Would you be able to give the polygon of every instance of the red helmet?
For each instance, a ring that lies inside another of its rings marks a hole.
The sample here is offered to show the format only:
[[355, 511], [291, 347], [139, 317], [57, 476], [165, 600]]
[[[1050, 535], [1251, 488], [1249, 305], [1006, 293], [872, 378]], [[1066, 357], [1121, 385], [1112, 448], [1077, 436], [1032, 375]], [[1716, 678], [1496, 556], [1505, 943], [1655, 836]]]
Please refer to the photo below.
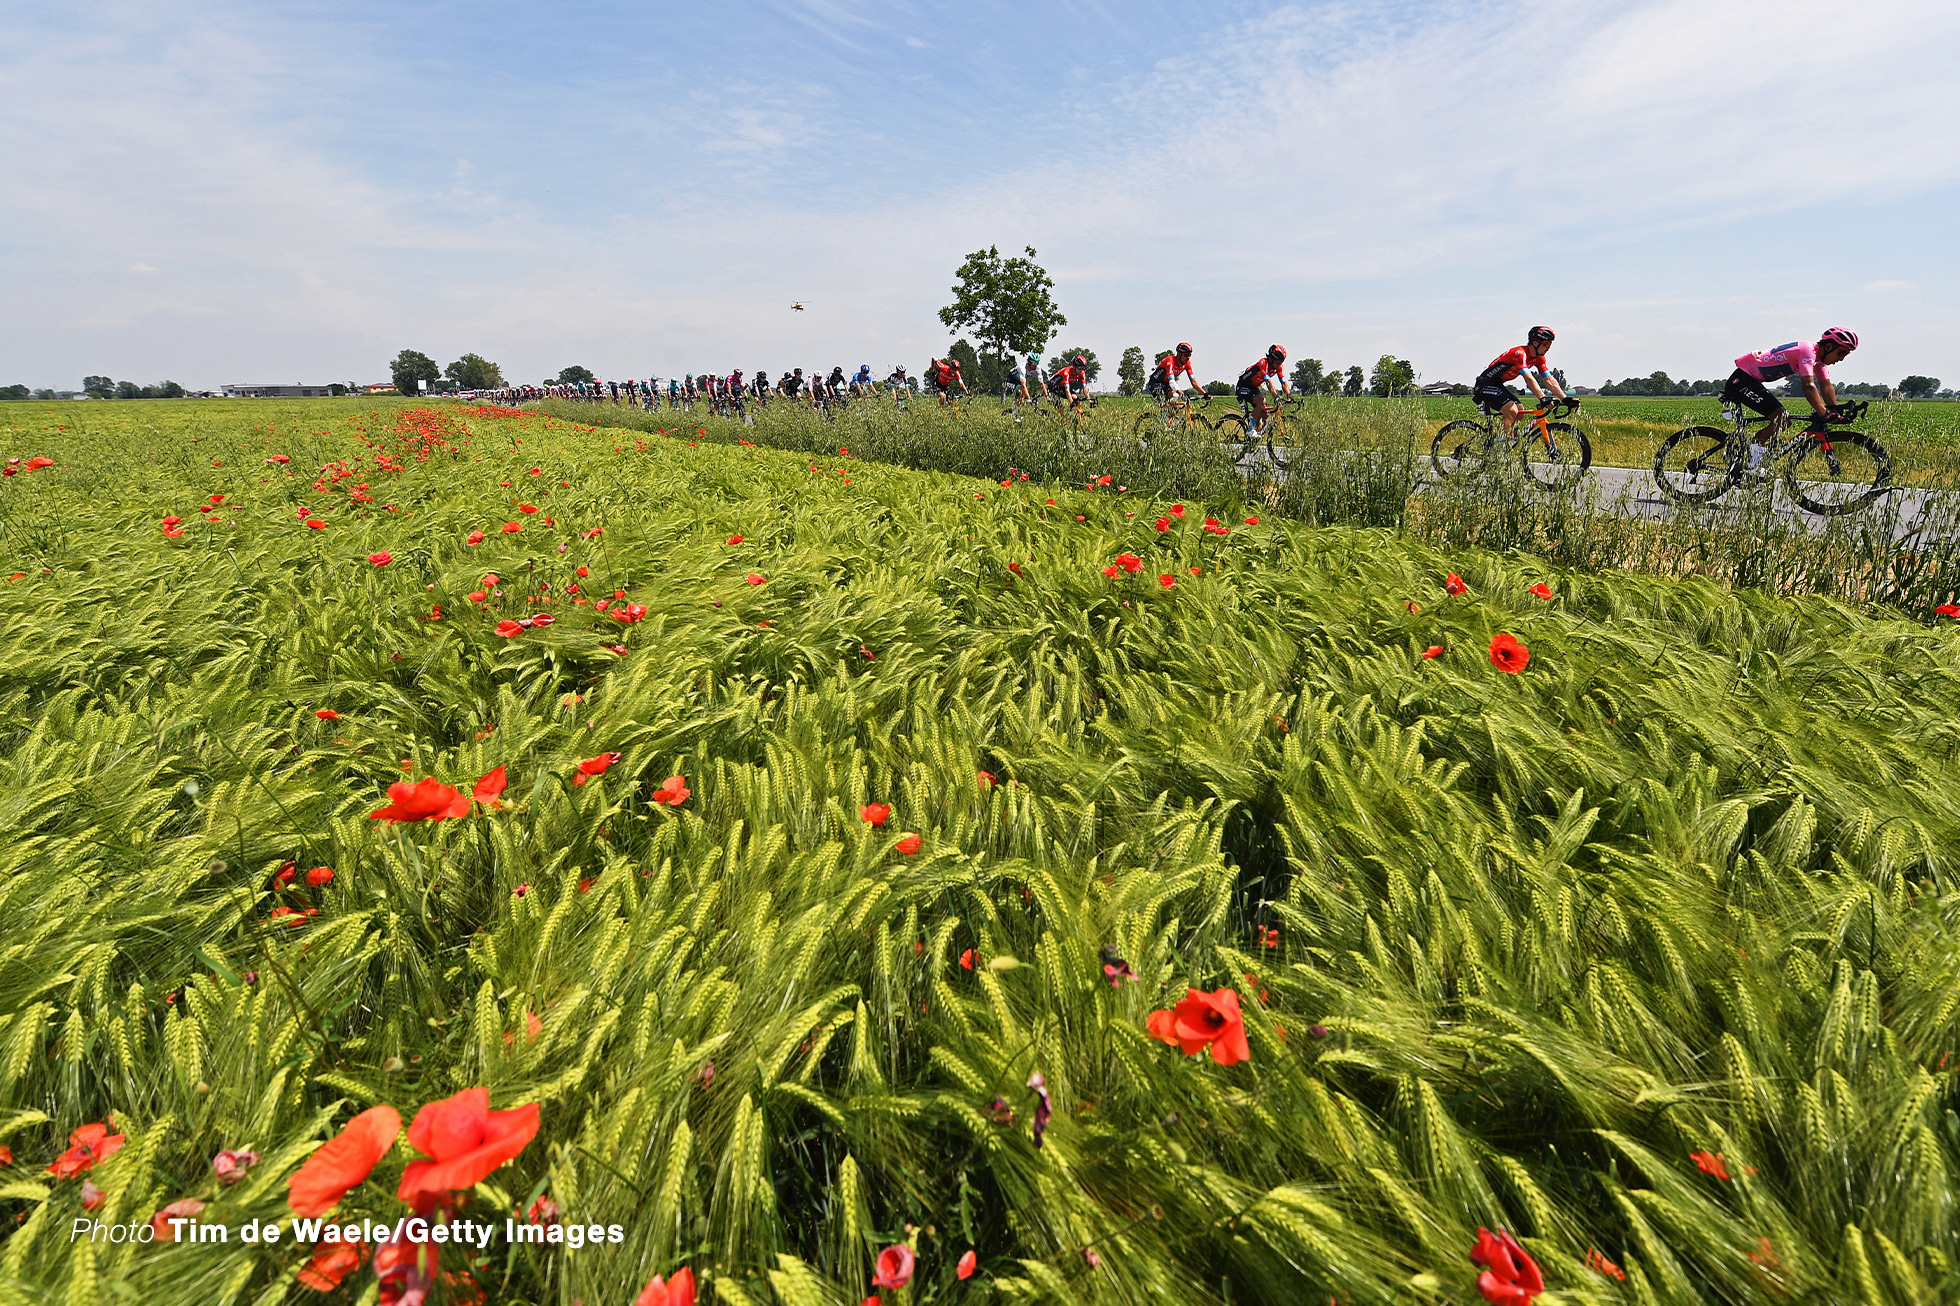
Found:
[[1856, 333], [1845, 328], [1833, 326], [1824, 331], [1818, 343], [1834, 343], [1849, 351], [1855, 351], [1859, 344], [1859, 338]]
[[1175, 353], [1181, 356], [1188, 356], [1193, 352], [1191, 344], [1187, 342], [1180, 342], [1176, 347]]
[[1286, 358], [1287, 352], [1284, 347], [1278, 344], [1273, 344], [1267, 352], [1267, 357], [1282, 361]]
[[1555, 339], [1555, 332], [1549, 327], [1540, 325], [1531, 327], [1528, 333], [1528, 342], [1533, 343], [1552, 343]]
[[1087, 368], [1087, 360], [1085, 356], [1078, 354], [1070, 360], [1072, 366], [1080, 368]]

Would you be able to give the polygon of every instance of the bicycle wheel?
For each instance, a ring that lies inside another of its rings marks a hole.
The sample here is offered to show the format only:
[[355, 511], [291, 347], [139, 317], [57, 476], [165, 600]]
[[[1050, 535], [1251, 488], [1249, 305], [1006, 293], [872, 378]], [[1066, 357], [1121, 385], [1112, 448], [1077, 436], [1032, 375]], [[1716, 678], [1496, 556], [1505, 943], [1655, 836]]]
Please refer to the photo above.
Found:
[[1212, 425], [1221, 441], [1233, 447], [1236, 459], [1241, 459], [1251, 451], [1252, 445], [1245, 416], [1242, 412], [1232, 411], [1221, 415]]
[[1731, 434], [1719, 428], [1700, 426], [1686, 428], [1667, 439], [1657, 452], [1654, 467], [1655, 481], [1664, 494], [1689, 502], [1706, 502], [1714, 500], [1731, 488], [1740, 479], [1741, 465], [1730, 453]]
[[1440, 479], [1448, 476], [1479, 455], [1488, 443], [1490, 432], [1484, 424], [1472, 419], [1462, 419], [1443, 425], [1432, 443], [1431, 460], [1436, 474]]
[[1811, 433], [1796, 443], [1785, 465], [1786, 480], [1793, 497], [1805, 510], [1818, 515], [1839, 515], [1852, 512], [1876, 500], [1889, 489], [1891, 476], [1888, 452], [1873, 439], [1856, 432]]
[[1525, 472], [1542, 488], [1552, 490], [1566, 488], [1578, 481], [1590, 467], [1591, 453], [1589, 441], [1583, 432], [1564, 422], [1547, 422], [1546, 428], [1550, 436], [1549, 444], [1533, 430], [1525, 435], [1521, 447]]
[[1152, 412], [1146, 412], [1138, 417], [1133, 426], [1133, 431], [1136, 441], [1147, 450], [1159, 433], [1167, 428], [1166, 421], [1162, 415]]

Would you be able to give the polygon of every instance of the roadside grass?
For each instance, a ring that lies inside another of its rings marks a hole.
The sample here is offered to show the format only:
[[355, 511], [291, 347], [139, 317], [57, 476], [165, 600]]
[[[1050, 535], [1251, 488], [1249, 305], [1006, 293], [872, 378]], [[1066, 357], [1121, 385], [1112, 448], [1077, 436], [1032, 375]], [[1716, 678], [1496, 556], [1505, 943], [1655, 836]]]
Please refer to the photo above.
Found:
[[[842, 453], [748, 447], [703, 422], [674, 439], [529, 416], [334, 401], [207, 408], [127, 405], [7, 434], [15, 452], [54, 460], [0, 487], [0, 806], [5, 815], [0, 1011], [2, 1291], [13, 1301], [294, 1302], [303, 1246], [122, 1246], [69, 1240], [87, 1177], [110, 1224], [196, 1197], [208, 1222], [284, 1216], [287, 1176], [357, 1109], [385, 1101], [403, 1112], [481, 1084], [497, 1108], [539, 1103], [537, 1140], [468, 1195], [468, 1214], [494, 1220], [548, 1195], [571, 1221], [621, 1225], [625, 1239], [579, 1250], [446, 1247], [434, 1301], [630, 1303], [647, 1278], [689, 1265], [719, 1303], [859, 1302], [879, 1248], [909, 1242], [919, 1273], [886, 1302], [1459, 1303], [1475, 1299], [1477, 1227], [1516, 1231], [1564, 1303], [1942, 1302], [1960, 1297], [1960, 965], [1956, 965], [1960, 631], [1709, 582], [1562, 567], [1525, 553], [1426, 543], [1407, 526], [1314, 528], [1231, 497], [1172, 501], [1064, 480], [901, 470]], [[1146, 1023], [1191, 988], [1237, 995], [1251, 1058], [1226, 1066], [1154, 1041]], [[370, 818], [391, 781], [432, 776], [463, 787], [502, 765], [504, 810], [389, 828]], [[72, 1128], [108, 1117], [129, 1143], [82, 1177], [45, 1173]], [[339, 1212], [393, 1222], [402, 1143]], [[242, 1184], [220, 1184], [211, 1157], [247, 1145], [262, 1158]], [[1116, 464], [1026, 438], [1057, 469]], [[1530, 649], [1517, 675], [1488, 656], [1499, 633]], [[888, 456], [939, 434], [872, 429]], [[375, 1300], [367, 1269], [326, 1300]], [[678, 807], [651, 798], [676, 773], [691, 791]], [[624, 623], [582, 599], [644, 606]], [[287, 861], [334, 877], [279, 883]], [[1054, 1109], [1037, 1139], [1037, 1071]], [[1111, 984], [1104, 946], [1139, 978]]]

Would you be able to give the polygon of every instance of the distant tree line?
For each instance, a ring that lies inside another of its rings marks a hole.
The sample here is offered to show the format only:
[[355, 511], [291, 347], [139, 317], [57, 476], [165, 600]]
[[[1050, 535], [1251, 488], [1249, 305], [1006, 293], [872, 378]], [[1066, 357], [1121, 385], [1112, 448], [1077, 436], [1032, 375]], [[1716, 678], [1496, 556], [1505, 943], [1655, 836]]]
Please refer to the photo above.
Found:
[[[140, 386], [130, 381], [118, 382], [107, 376], [93, 375], [84, 377], [82, 391], [94, 399], [173, 399], [186, 397], [187, 391], [179, 383], [167, 380], [160, 384]], [[11, 387], [10, 391], [16, 389], [25, 391], [25, 387]], [[47, 397], [53, 397], [52, 392], [46, 392]]]
[[474, 353], [466, 353], [445, 368], [439, 368], [429, 355], [410, 349], [403, 349], [390, 364], [391, 379], [400, 393], [409, 395], [421, 392], [421, 382], [427, 382], [429, 391], [496, 389], [508, 385], [498, 365]]
[[[1603, 396], [1653, 397], [1658, 396], [1711, 396], [1720, 394], [1726, 382], [1715, 380], [1675, 380], [1662, 370], [1645, 377], [1631, 377], [1618, 382], [1608, 381], [1597, 390]], [[1896, 387], [1878, 383], [1836, 383], [1836, 392], [1843, 397], [1886, 397], [1895, 389], [1907, 399], [1943, 398], [1939, 378], [1914, 375], [1902, 379]], [[1797, 396], [1803, 393], [1800, 379], [1791, 376], [1780, 387], [1782, 394]]]

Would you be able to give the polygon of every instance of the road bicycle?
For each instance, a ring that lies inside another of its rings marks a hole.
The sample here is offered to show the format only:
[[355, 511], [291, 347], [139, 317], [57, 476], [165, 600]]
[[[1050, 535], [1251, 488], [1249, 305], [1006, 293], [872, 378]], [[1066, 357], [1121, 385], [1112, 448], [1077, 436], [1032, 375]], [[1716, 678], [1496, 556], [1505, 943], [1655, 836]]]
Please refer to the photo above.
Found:
[[1155, 410], [1141, 414], [1134, 425], [1134, 435], [1146, 449], [1159, 435], [1189, 435], [1194, 429], [1200, 433], [1216, 429], [1212, 421], [1196, 408], [1200, 404], [1209, 408], [1210, 396], [1205, 396], [1196, 402], [1178, 395], [1172, 395], [1159, 402]]
[[1544, 490], [1566, 489], [1584, 475], [1590, 465], [1592, 453], [1586, 433], [1566, 422], [1547, 420], [1548, 416], [1565, 416], [1579, 407], [1572, 400], [1558, 400], [1538, 408], [1523, 410], [1518, 428], [1508, 432], [1501, 427], [1495, 412], [1480, 405], [1480, 417], [1451, 422], [1441, 427], [1432, 444], [1431, 462], [1437, 476], [1444, 479], [1470, 463], [1512, 446], [1522, 459], [1525, 474]]
[[[1775, 431], [1776, 418], [1746, 414], [1738, 405], [1724, 408], [1731, 427], [1690, 426], [1669, 437], [1657, 452], [1654, 466], [1656, 482], [1665, 494], [1687, 502], [1712, 502], [1749, 476], [1768, 477], [1771, 464], [1782, 461], [1785, 481], [1792, 498], [1810, 513], [1831, 516], [1852, 512], [1878, 499], [1892, 487], [1889, 453], [1875, 439], [1857, 432], [1829, 430], [1858, 421], [1870, 406], [1860, 401], [1839, 407], [1827, 416], [1812, 415], [1801, 433], [1786, 439]], [[1758, 446], [1754, 440], [1768, 434], [1768, 443]], [[1758, 428], [1752, 437], [1750, 423]]]
[[1225, 412], [1212, 423], [1223, 440], [1237, 443], [1239, 458], [1249, 455], [1262, 441], [1268, 457], [1277, 464], [1284, 465], [1287, 456], [1284, 450], [1295, 446], [1293, 425], [1304, 402], [1303, 396], [1281, 394], [1268, 402], [1266, 422], [1260, 424], [1251, 409], [1236, 409]]

